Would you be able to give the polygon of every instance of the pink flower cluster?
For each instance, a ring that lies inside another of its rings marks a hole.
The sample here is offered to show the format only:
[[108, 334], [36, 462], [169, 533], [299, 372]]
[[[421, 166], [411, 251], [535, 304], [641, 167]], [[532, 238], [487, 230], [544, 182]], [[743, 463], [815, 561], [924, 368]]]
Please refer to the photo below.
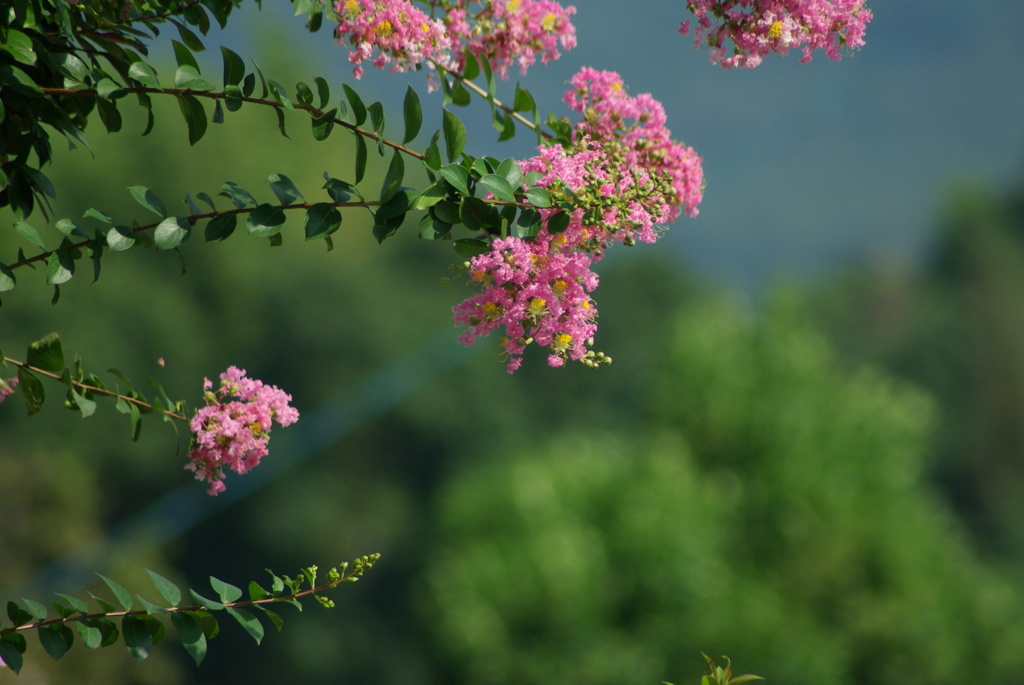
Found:
[[282, 427], [294, 423], [299, 417], [298, 411], [289, 405], [291, 396], [274, 386], [264, 385], [261, 381], [247, 378], [245, 371], [232, 366], [220, 376], [220, 386], [215, 392], [209, 378], [204, 381], [206, 407], [199, 409], [191, 420], [192, 444], [188, 457], [189, 461], [185, 468], [194, 472], [197, 480], [209, 482], [209, 495], [216, 495], [224, 490], [225, 467], [242, 475], [260, 463], [261, 458], [268, 454], [267, 445], [272, 421], [276, 420]]
[[452, 42], [442, 22], [431, 18], [407, 0], [337, 0], [333, 5], [340, 22], [334, 33], [339, 41], [346, 40], [352, 47], [348, 53], [355, 77], [360, 78], [364, 72], [361, 63], [372, 58], [373, 65], [381, 69], [388, 67], [391, 72], [402, 72], [416, 67], [428, 59], [447, 64]]
[[[696, 47], [707, 45], [710, 49], [711, 62], [727, 69], [759, 66], [764, 56], [774, 52], [785, 56], [791, 48], [803, 48], [802, 64], [810, 61], [815, 50], [824, 49], [831, 60], [840, 60], [843, 47], [855, 48], [863, 45], [866, 26], [872, 18], [872, 13], [865, 6], [865, 0], [688, 0], [687, 7], [698, 18], [693, 40]], [[680, 33], [686, 35], [690, 32], [689, 20], [681, 24]], [[729, 56], [726, 41], [732, 41], [733, 47]]]
[[[463, 67], [465, 49], [488, 60], [497, 75], [504, 79], [508, 77], [510, 67], [517, 64], [521, 74], [525, 74], [539, 56], [542, 63], [552, 62], [561, 56], [560, 50], [570, 50], [576, 46], [575, 29], [568, 18], [577, 10], [572, 6], [564, 7], [551, 0], [492, 0], [488, 2], [473, 2], [459, 0], [444, 19], [452, 35], [460, 44], [458, 67]], [[474, 14], [469, 11], [469, 5], [482, 5], [481, 9]]]
[[540, 210], [546, 223], [534, 240], [506, 238], [493, 241], [490, 252], [474, 257], [468, 266], [470, 278], [482, 291], [454, 308], [456, 325], [465, 327], [460, 340], [468, 344], [503, 326], [502, 347], [509, 357], [508, 368], [511, 373], [521, 366], [523, 349], [532, 341], [549, 348], [548, 364], [561, 367], [566, 359], [579, 360], [593, 367], [611, 359], [589, 350], [596, 327], [597, 309], [589, 295], [599, 282], [591, 268], [612, 244], [656, 241], [661, 226], [675, 220], [683, 210], [696, 217], [705, 186], [700, 157], [690, 148], [673, 141], [666, 126], [664, 108], [648, 94], [629, 97], [618, 74], [585, 68], [572, 79], [573, 89], [565, 94], [566, 103], [583, 118], [576, 124], [568, 150], [560, 144], [541, 147], [538, 155], [521, 163], [522, 171], [533, 174], [535, 186], [547, 189], [555, 205], [568, 201], [573, 207], [566, 230], [552, 235], [547, 222], [557, 209]]
[[365, 72], [361, 63], [372, 59], [373, 66], [394, 71], [406, 71], [428, 61], [445, 68], [460, 69], [464, 67], [465, 50], [486, 58], [499, 76], [506, 79], [511, 65], [518, 64], [522, 74], [539, 59], [544, 63], [558, 58], [562, 51], [576, 46], [575, 29], [568, 18], [576, 9], [562, 6], [552, 0], [451, 0], [440, 7], [434, 2], [428, 3], [433, 13], [440, 10], [446, 13], [440, 18], [431, 18], [409, 0], [334, 0], [334, 9], [340, 23], [334, 33], [339, 42], [346, 42], [351, 46], [348, 55], [357, 79]]
[[590, 268], [592, 260], [589, 255], [571, 249], [565, 241], [544, 231], [534, 242], [512, 237], [494, 241], [490, 252], [476, 256], [470, 262], [470, 278], [482, 286], [482, 291], [454, 307], [456, 325], [466, 326], [459, 340], [468, 345], [500, 326], [506, 331], [500, 343], [508, 358], [509, 373], [519, 368], [525, 347], [532, 342], [550, 348], [548, 363], [554, 367], [562, 366], [566, 358], [577, 360], [585, 357], [595, 331], [597, 311], [588, 293], [598, 285], [598, 277]]
[[18, 385], [19, 381], [19, 377], [14, 377], [9, 379], [4, 379], [0, 378], [0, 402], [2, 402], [6, 399], [14, 394], [14, 387]]

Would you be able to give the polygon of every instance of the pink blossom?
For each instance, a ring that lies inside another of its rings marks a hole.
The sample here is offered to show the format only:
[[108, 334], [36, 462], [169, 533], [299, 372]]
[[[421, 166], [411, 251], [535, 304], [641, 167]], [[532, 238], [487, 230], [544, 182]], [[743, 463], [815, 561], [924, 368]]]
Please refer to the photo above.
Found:
[[[688, 0], [687, 7], [698, 18], [693, 40], [695, 47], [708, 46], [711, 62], [729, 69], [734, 67], [751, 68], [759, 65], [765, 56], [771, 53], [786, 55], [791, 48], [803, 48], [802, 64], [810, 61], [815, 50], [824, 49], [831, 60], [840, 60], [843, 47], [856, 48], [863, 45], [865, 29], [873, 15], [865, 6], [865, 0]], [[690, 33], [690, 21], [682, 22], [679, 32], [685, 36]], [[726, 44], [731, 41], [733, 45], [730, 50]]]
[[286, 427], [298, 420], [298, 412], [290, 406], [291, 396], [274, 386], [265, 385], [261, 381], [247, 378], [245, 371], [233, 366], [220, 375], [220, 385], [216, 391], [212, 391], [213, 383], [208, 379], [204, 380], [205, 399], [207, 406], [198, 410], [190, 423], [192, 434], [192, 446], [189, 452], [189, 463], [184, 467], [194, 472], [196, 479], [210, 483], [208, 494], [215, 495], [226, 489], [223, 482], [225, 466], [240, 474], [244, 474], [259, 463], [268, 453], [267, 447], [272, 421]]
[[454, 308], [456, 325], [464, 327], [460, 340], [467, 345], [497, 329], [504, 329], [501, 345], [511, 373], [520, 367], [525, 347], [534, 342], [549, 349], [548, 364], [558, 368], [567, 360], [579, 360], [592, 367], [611, 360], [590, 350], [596, 328], [597, 308], [589, 295], [599, 282], [591, 267], [616, 243], [655, 242], [666, 224], [676, 219], [682, 209], [694, 217], [705, 186], [700, 158], [692, 149], [672, 140], [666, 127], [664, 108], [648, 94], [630, 97], [616, 73], [584, 69], [572, 79], [573, 89], [564, 94], [566, 103], [583, 117], [574, 128], [568, 148], [556, 143], [539, 148], [538, 155], [520, 163], [522, 170], [537, 177], [532, 185], [547, 189], [555, 205], [572, 204], [567, 227], [557, 234], [550, 233], [548, 221], [559, 209], [539, 209], [544, 225], [533, 240], [511, 237], [493, 240], [490, 252], [473, 257], [467, 266], [471, 281], [480, 291]]
[[448, 64], [451, 40], [442, 21], [432, 19], [407, 0], [336, 0], [333, 5], [340, 22], [334, 33], [339, 42], [346, 42], [350, 45], [349, 60], [357, 79], [364, 73], [362, 63], [370, 59], [375, 67], [395, 72], [402, 72], [416, 67], [429, 59], [443, 65]]
[[574, 7], [563, 7], [552, 0], [493, 0], [486, 2], [471, 0], [453, 0], [440, 7], [430, 2], [435, 18], [430, 17], [407, 0], [333, 0], [339, 24], [334, 33], [339, 42], [349, 44], [349, 60], [358, 79], [364, 72], [362, 64], [369, 60], [375, 67], [392, 71], [406, 71], [428, 62], [447, 69], [464, 69], [466, 51], [486, 59], [501, 78], [507, 78], [510, 68], [517, 65], [523, 74], [538, 61], [545, 63], [559, 58], [562, 50], [568, 50], [576, 46], [575, 28], [568, 19], [575, 11]]
[[19, 377], [15, 377], [8, 379], [4, 379], [0, 378], [0, 404], [7, 398], [14, 394], [14, 387], [18, 385], [19, 381]]

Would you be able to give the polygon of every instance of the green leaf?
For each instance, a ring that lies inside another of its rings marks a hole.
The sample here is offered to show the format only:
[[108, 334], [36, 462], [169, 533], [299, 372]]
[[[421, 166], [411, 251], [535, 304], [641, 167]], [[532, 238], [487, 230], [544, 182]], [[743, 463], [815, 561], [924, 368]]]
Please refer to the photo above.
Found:
[[437, 180], [420, 193], [414, 197], [410, 205], [410, 210], [423, 210], [428, 209], [447, 197], [449, 190], [446, 180], [442, 178]]
[[47, 608], [42, 604], [35, 601], [22, 598], [22, 601], [25, 605], [29, 613], [34, 621], [45, 621], [47, 614]]
[[333, 129], [335, 124], [335, 117], [337, 113], [337, 108], [333, 108], [319, 116], [312, 117], [312, 130], [314, 138], [319, 141], [325, 140], [329, 136]]
[[129, 188], [129, 191], [135, 200], [145, 208], [156, 214], [161, 218], [167, 218], [167, 211], [165, 206], [161, 199], [151, 190], [142, 186], [134, 186]]
[[163, 597], [170, 605], [177, 606], [181, 601], [181, 592], [175, 584], [163, 576], [151, 570], [146, 569], [146, 573], [148, 574], [155, 586]]
[[27, 407], [28, 415], [35, 415], [41, 408], [45, 399], [45, 393], [44, 388], [40, 380], [33, 374], [25, 368], [19, 368], [18, 373], [19, 383], [18, 388]]
[[441, 168], [442, 162], [438, 143], [440, 136], [440, 131], [435, 131], [425, 152], [423, 161], [428, 170], [437, 170]]
[[548, 217], [547, 226], [548, 232], [553, 235], [558, 234], [566, 230], [570, 222], [570, 215], [566, 211], [562, 210]]
[[287, 97], [286, 90], [282, 85], [277, 82], [272, 80], [268, 80], [271, 97], [285, 108], [291, 111], [294, 111], [294, 106], [289, 98]]
[[343, 217], [337, 208], [328, 203], [317, 203], [308, 209], [305, 216], [304, 228], [306, 241], [331, 235], [340, 227]]
[[515, 202], [516, 200], [513, 188], [507, 179], [496, 174], [488, 174], [483, 176], [479, 179], [478, 184], [493, 194], [496, 199], [509, 202]]
[[8, 291], [14, 288], [16, 283], [16, 279], [12, 271], [4, 264], [0, 263], [0, 292]]
[[530, 238], [538, 235], [543, 224], [541, 214], [535, 210], [529, 209], [523, 211], [520, 215], [517, 223], [518, 229], [518, 237], [523, 238]]
[[253, 601], [258, 601], [270, 596], [270, 593], [261, 586], [255, 581], [250, 581], [248, 588], [249, 598]]
[[505, 178], [514, 189], [522, 184], [524, 176], [521, 168], [519, 164], [515, 159], [507, 158], [500, 163], [497, 168], [495, 173]]
[[191, 613], [181, 612], [176, 612], [171, 614], [171, 620], [186, 651], [193, 659], [198, 667], [207, 653], [207, 642], [202, 626]]
[[361, 136], [357, 135], [356, 139], [355, 172], [355, 180], [356, 184], [361, 182], [365, 174], [367, 162], [367, 149], [365, 139]]
[[247, 217], [247, 229], [250, 234], [260, 237], [267, 237], [275, 235], [280, 231], [286, 219], [284, 212], [277, 206], [265, 203], [257, 206]]
[[211, 586], [220, 598], [223, 603], [227, 604], [238, 600], [243, 594], [242, 590], [237, 587], [219, 580], [211, 575], [210, 580]]
[[108, 246], [114, 251], [123, 251], [132, 247], [136, 241], [135, 235], [133, 230], [126, 226], [115, 226], [108, 230], [106, 234], [106, 241]]
[[409, 142], [415, 138], [419, 132], [422, 124], [422, 107], [418, 96], [414, 89], [409, 85], [407, 89], [403, 103], [403, 113], [405, 129], [405, 133], [402, 141], [403, 145]]
[[223, 60], [223, 78], [224, 86], [236, 86], [241, 82], [245, 75], [245, 67], [243, 59], [236, 53], [228, 48], [221, 46], [220, 48]]
[[137, 594], [136, 597], [148, 615], [164, 613], [168, 611], [166, 608], [151, 602], [142, 596]]
[[264, 635], [264, 629], [261, 623], [246, 609], [227, 607], [226, 611], [230, 615], [253, 637], [257, 644], [260, 644]]
[[481, 199], [473, 197], [467, 197], [462, 200], [460, 212], [460, 217], [464, 225], [471, 230], [481, 230], [487, 228], [491, 223], [491, 207]]
[[330, 101], [330, 90], [328, 82], [323, 78], [318, 76], [314, 78], [314, 83], [316, 84], [319, 98], [318, 108], [323, 109]]
[[383, 147], [385, 120], [384, 112], [382, 104], [378, 102], [374, 102], [367, 108], [370, 116], [372, 130], [377, 136], [378, 151], [381, 156], [384, 154]]
[[[190, 588], [189, 593], [198, 604], [212, 610], [220, 610], [224, 609], [224, 605], [222, 603], [207, 599]], [[209, 634], [208, 637], [212, 637]]]
[[380, 196], [380, 201], [383, 204], [390, 200], [398, 191], [401, 187], [402, 182], [404, 178], [404, 161], [401, 153], [397, 150], [395, 150], [381, 189]]
[[73, 634], [68, 625], [53, 625], [39, 628], [38, 633], [39, 639], [44, 649], [54, 660], [58, 660], [67, 652], [73, 641]]
[[221, 190], [218, 194], [232, 200], [236, 207], [240, 209], [245, 207], [250, 204], [254, 206], [258, 204], [254, 197], [246, 190], [237, 184], [229, 181], [222, 185]]
[[354, 186], [344, 181], [332, 178], [325, 172], [324, 175], [326, 182], [324, 186], [332, 200], [337, 203], [344, 203], [349, 202], [354, 196], [363, 199], [358, 189]]
[[148, 64], [141, 61], [137, 61], [130, 66], [128, 73], [129, 77], [139, 82], [144, 86], [156, 89], [160, 89], [161, 87], [158, 80], [156, 71]]
[[188, 94], [176, 96], [179, 107], [186, 122], [188, 130], [190, 144], [195, 145], [204, 135], [207, 129], [208, 123], [204, 108], [197, 98]]
[[545, 188], [535, 187], [526, 191], [526, 196], [528, 201], [535, 206], [541, 208], [547, 208], [552, 206], [552, 201], [549, 193]]
[[[125, 611], [130, 611], [134, 604], [131, 594], [122, 586], [115, 581], [106, 577], [98, 573], [96, 575], [106, 584], [113, 593], [115, 597]], [[131, 406], [135, 406], [133, 403]]]
[[430, 213], [438, 219], [446, 223], [454, 225], [462, 222], [460, 214], [460, 203], [447, 200], [443, 200], [432, 207]]
[[20, 673], [23, 663], [22, 653], [14, 646], [15, 638], [20, 638], [23, 644], [25, 638], [21, 635], [5, 635], [0, 638], [0, 658], [16, 675]]
[[312, 91], [308, 84], [304, 82], [298, 82], [296, 85], [296, 97], [297, 101], [304, 105], [311, 105], [314, 96]]
[[465, 146], [466, 140], [466, 129], [464, 124], [457, 116], [453, 114], [445, 107], [443, 110], [443, 130], [447, 154], [449, 162], [454, 162], [461, 154]]
[[172, 22], [176, 27], [183, 42], [191, 49], [197, 52], [205, 51], [205, 47], [199, 37], [185, 25], [172, 19]]
[[17, 232], [33, 244], [45, 251], [46, 249], [45, 245], [34, 227], [22, 221], [15, 222], [15, 228]]
[[88, 605], [83, 601], [73, 596], [61, 593], [55, 593], [60, 597], [66, 601], [70, 607], [83, 614], [88, 614], [89, 610]]
[[234, 232], [237, 222], [237, 214], [223, 214], [215, 217], [208, 222], [205, 229], [205, 240], [209, 242], [223, 240], [227, 238]]
[[116, 608], [113, 604], [102, 598], [98, 597], [94, 594], [90, 592], [90, 596], [97, 602], [103, 612], [108, 613], [112, 612], [116, 610]]
[[432, 214], [427, 213], [422, 218], [417, 228], [418, 235], [421, 239], [432, 240], [439, 240], [450, 234], [453, 225], [435, 218]]
[[189, 49], [181, 42], [172, 39], [172, 44], [178, 66], [190, 65], [198, 71], [199, 65]]
[[79, 410], [83, 418], [88, 418], [94, 414], [97, 406], [96, 402], [79, 393], [76, 389], [71, 388], [68, 393], [73, 400], [74, 407], [75, 407]]
[[173, 249], [189, 237], [191, 230], [191, 225], [187, 220], [177, 217], [168, 217], [156, 227], [153, 234], [154, 242], [157, 248], [162, 250]]
[[468, 49], [465, 52], [465, 66], [463, 73], [464, 78], [471, 81], [478, 77], [480, 72], [480, 67], [475, 55]]
[[85, 619], [77, 622], [77, 629], [83, 646], [87, 649], [95, 649], [101, 646], [103, 641], [103, 631], [93, 620]]
[[19, 626], [24, 625], [33, 621], [33, 616], [14, 601], [8, 601], [7, 608], [7, 613], [9, 618], [15, 626]]
[[455, 250], [462, 256], [467, 258], [471, 258], [477, 255], [486, 253], [490, 251], [489, 245], [484, 241], [477, 239], [462, 239], [453, 241]]
[[513, 110], [519, 112], [525, 112], [529, 113], [536, 111], [536, 104], [530, 92], [521, 88], [517, 82], [513, 103]]
[[35, 64], [37, 58], [31, 38], [27, 35], [15, 29], [8, 29], [4, 42], [0, 44], [0, 50], [3, 50], [10, 54], [16, 61], [30, 66]]
[[132, 657], [139, 661], [143, 660], [148, 657], [152, 649], [153, 643], [152, 635], [146, 622], [134, 616], [124, 616], [121, 630], [127, 648]]
[[283, 628], [283, 619], [275, 612], [261, 605], [257, 605], [257, 608], [265, 613], [271, 621], [279, 633]]
[[213, 86], [209, 82], [202, 78], [199, 72], [195, 67], [186, 64], [181, 66], [176, 70], [174, 80], [175, 88], [199, 91], [203, 92], [213, 90]]
[[367, 110], [360, 97], [348, 84], [342, 84], [347, 99], [352, 109], [354, 118], [352, 122], [355, 126], [361, 126], [366, 119], [367, 114]]
[[439, 173], [453, 187], [462, 194], [468, 196], [472, 194], [469, 188], [469, 173], [467, 169], [460, 165], [456, 164], [451, 164], [440, 168]]
[[289, 178], [280, 174], [272, 174], [268, 179], [271, 189], [277, 197], [281, 205], [286, 205], [291, 204], [297, 199], [305, 200], [301, 193]]
[[108, 78], [102, 78], [96, 85], [97, 95], [101, 98], [108, 100], [116, 99], [124, 96], [128, 93], [123, 86]]
[[43, 370], [53, 372], [61, 372], [65, 366], [65, 359], [59, 333], [52, 333], [30, 344], [27, 353], [27, 363], [31, 366]]

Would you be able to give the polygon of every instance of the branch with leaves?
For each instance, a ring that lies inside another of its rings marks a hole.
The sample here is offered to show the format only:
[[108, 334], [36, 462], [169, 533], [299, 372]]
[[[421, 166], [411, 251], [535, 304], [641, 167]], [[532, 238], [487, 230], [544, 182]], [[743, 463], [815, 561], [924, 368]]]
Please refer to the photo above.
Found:
[[28, 645], [25, 634], [35, 630], [44, 649], [55, 661], [64, 656], [74, 643], [75, 631], [85, 648], [91, 650], [116, 644], [121, 638], [132, 657], [143, 661], [166, 635], [166, 625], [159, 617], [168, 616], [183, 647], [198, 666], [207, 654], [208, 642], [220, 632], [220, 626], [215, 614], [223, 611], [237, 622], [259, 645], [265, 634], [264, 626], [250, 610], [259, 610], [279, 632], [285, 625], [280, 615], [268, 607], [275, 604], [289, 604], [301, 611], [303, 598], [311, 598], [325, 608], [334, 608], [334, 601], [322, 594], [344, 583], [356, 582], [379, 558], [380, 554], [371, 554], [333, 567], [326, 572], [326, 582], [317, 583], [318, 566], [303, 568], [295, 578], [267, 571], [270, 575], [269, 590], [252, 580], [248, 586], [248, 599], [242, 600], [244, 590], [213, 577], [209, 581], [217, 600], [208, 599], [193, 589], [187, 590], [191, 602], [183, 603], [184, 594], [172, 581], [153, 571], [145, 569], [155, 587], [167, 604], [155, 604], [139, 594], [133, 595], [116, 581], [97, 573], [112, 593], [117, 605], [89, 592], [100, 611], [93, 610], [86, 601], [69, 594], [57, 593], [59, 600], [51, 603], [55, 617], [49, 618], [50, 610], [42, 603], [26, 599], [7, 602], [7, 615], [12, 625], [4, 626], [0, 621], [0, 661], [19, 674]]

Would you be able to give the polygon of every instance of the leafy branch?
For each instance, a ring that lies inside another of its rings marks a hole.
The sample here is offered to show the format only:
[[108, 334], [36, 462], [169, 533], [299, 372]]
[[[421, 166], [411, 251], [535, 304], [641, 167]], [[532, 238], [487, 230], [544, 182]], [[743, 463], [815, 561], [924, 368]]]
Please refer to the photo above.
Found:
[[137, 440], [141, 429], [141, 415], [158, 411], [168, 422], [181, 421], [186, 421], [184, 401], [172, 402], [156, 379], [148, 381], [156, 389], [158, 396], [150, 403], [122, 372], [112, 368], [110, 372], [129, 388], [127, 392], [109, 390], [96, 374], [84, 374], [80, 358], [75, 359], [73, 369], [67, 365], [59, 333], [52, 333], [30, 344], [24, 361], [6, 357], [0, 349], [0, 366], [12, 365], [17, 367], [18, 389], [25, 402], [29, 415], [37, 413], [43, 406], [46, 394], [40, 376], [55, 380], [66, 386], [65, 407], [79, 411], [84, 418], [92, 416], [96, 409], [95, 395], [107, 396], [116, 399], [115, 408], [121, 413], [128, 415], [131, 419], [133, 440]]
[[[249, 609], [259, 609], [279, 632], [283, 627], [283, 619], [267, 606], [284, 602], [302, 610], [300, 599], [311, 597], [325, 608], [332, 608], [335, 602], [321, 594], [347, 582], [356, 582], [379, 558], [380, 554], [370, 554], [331, 568], [326, 575], [326, 582], [317, 585], [318, 569], [315, 565], [302, 569], [295, 578], [267, 571], [271, 577], [269, 591], [253, 580], [248, 586], [248, 599], [242, 600], [243, 590], [210, 576], [210, 584], [218, 600], [208, 599], [192, 589], [187, 590], [192, 603], [182, 604], [183, 594], [173, 582], [151, 570], [145, 570], [168, 606], [154, 604], [138, 594], [134, 596], [117, 582], [97, 573], [110, 590], [120, 607], [89, 592], [101, 611], [93, 611], [86, 602], [72, 595], [56, 593], [61, 600], [52, 602], [56, 618], [48, 618], [49, 611], [43, 603], [25, 599], [7, 602], [7, 615], [13, 625], [0, 628], [0, 658], [16, 673], [20, 672], [27, 646], [24, 633], [36, 629], [44, 650], [55, 660], [61, 658], [73, 645], [75, 636], [69, 624], [75, 624], [81, 642], [88, 649], [111, 646], [122, 636], [129, 653], [139, 661], [148, 657], [153, 647], [165, 637], [166, 627], [157, 616], [169, 615], [184, 648], [198, 665], [207, 654], [207, 641], [219, 634], [220, 626], [213, 612], [225, 611], [259, 644], [265, 635], [264, 626]], [[120, 630], [114, 620], [120, 618]], [[142, 608], [135, 609], [136, 599]]]

